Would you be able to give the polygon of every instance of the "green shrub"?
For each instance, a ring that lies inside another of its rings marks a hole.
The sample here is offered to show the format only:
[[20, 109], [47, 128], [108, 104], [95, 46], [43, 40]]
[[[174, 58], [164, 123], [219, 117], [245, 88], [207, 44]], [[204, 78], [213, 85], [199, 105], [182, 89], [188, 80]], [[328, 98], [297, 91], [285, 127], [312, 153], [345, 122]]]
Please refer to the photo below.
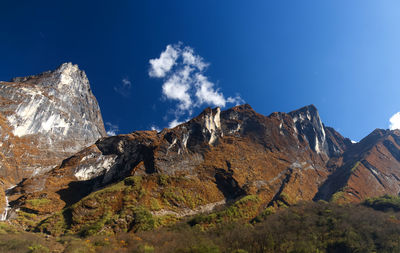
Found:
[[134, 216], [134, 220], [132, 226], [132, 230], [136, 232], [139, 231], [143, 231], [150, 230], [155, 228], [156, 222], [151, 213], [146, 208], [142, 206], [137, 206], [139, 207], [134, 208], [133, 212]]
[[83, 237], [94, 235], [104, 228], [104, 226], [109, 219], [111, 218], [112, 214], [112, 213], [110, 210], [106, 209], [101, 218], [96, 221], [93, 223], [85, 226], [80, 230], [79, 234]]
[[51, 201], [51, 200], [44, 198], [39, 198], [37, 199], [29, 199], [25, 202], [28, 204], [29, 204], [34, 207], [39, 207], [50, 203]]
[[168, 175], [162, 174], [161, 173], [158, 177], [158, 184], [161, 186], [165, 186], [169, 184], [170, 183], [170, 179]]
[[131, 176], [124, 179], [124, 184], [127, 185], [132, 186], [137, 189], [141, 188], [142, 181], [142, 177], [140, 176]]
[[383, 196], [374, 198], [370, 198], [366, 199], [363, 203], [363, 205], [370, 207], [376, 210], [383, 211], [393, 210], [396, 211], [400, 211], [400, 197], [396, 196], [386, 195]]
[[44, 253], [49, 252], [49, 249], [46, 247], [39, 244], [35, 244], [33, 245], [28, 247], [29, 253]]

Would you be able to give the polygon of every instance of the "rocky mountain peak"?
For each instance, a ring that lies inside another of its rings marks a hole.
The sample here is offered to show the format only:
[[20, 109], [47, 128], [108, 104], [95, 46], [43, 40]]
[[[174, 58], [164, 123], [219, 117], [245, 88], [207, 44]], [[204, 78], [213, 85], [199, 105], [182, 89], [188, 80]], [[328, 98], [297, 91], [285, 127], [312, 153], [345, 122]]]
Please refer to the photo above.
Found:
[[223, 134], [221, 130], [221, 121], [220, 117], [221, 111], [219, 107], [218, 107], [214, 109], [208, 108], [205, 110], [203, 112], [200, 116], [202, 121], [202, 132], [209, 144], [213, 145], [216, 141], [219, 136], [223, 136]]
[[[0, 170], [0, 175], [7, 177], [13, 174], [11, 181], [50, 169], [72, 154], [93, 143], [99, 138], [106, 135], [98, 103], [91, 91], [89, 82], [84, 71], [80, 70], [77, 65], [70, 63], [64, 63], [55, 70], [31, 76], [14, 78], [9, 82], [0, 82], [0, 101], [3, 105], [0, 109], [0, 117], [2, 129], [0, 136], [0, 141], [4, 143], [0, 148], [0, 152], [4, 153], [3, 165]], [[25, 164], [16, 164], [14, 156], [17, 151], [21, 153], [27, 158]], [[6, 164], [18, 167], [19, 172], [8, 173]], [[41, 162], [43, 152], [46, 152], [45, 162]]]
[[[90, 89], [89, 82], [85, 73], [85, 72], [79, 69], [78, 65], [75, 64], [75, 65], [70, 62], [61, 65], [53, 72], [51, 74], [60, 80], [56, 82], [58, 90], [59, 89], [66, 88], [70, 89], [71, 88], [78, 90]], [[49, 83], [50, 85], [55, 83], [49, 82]]]
[[[268, 116], [257, 113], [248, 105], [241, 105], [223, 111], [219, 108], [207, 108], [195, 118], [173, 128], [156, 131], [138, 131], [128, 134], [101, 138], [94, 144], [66, 159], [58, 166], [40, 176], [34, 176], [24, 181], [7, 194], [12, 206], [7, 217], [18, 216], [17, 210], [31, 210], [39, 215], [38, 221], [48, 218], [52, 212], [70, 207], [72, 218], [77, 224], [68, 224], [75, 233], [87, 222], [88, 214], [103, 216], [105, 212], [119, 213], [129, 206], [137, 205], [147, 206], [151, 203], [158, 203], [157, 209], [151, 209], [154, 216], [171, 214], [182, 217], [207, 211], [246, 195], [257, 196], [257, 202], [264, 206], [291, 205], [299, 201], [344, 197], [347, 202], [387, 193], [399, 194], [400, 138], [398, 131], [377, 130], [356, 145], [333, 129], [322, 124], [318, 111], [313, 104], [288, 113], [276, 112]], [[39, 198], [47, 199], [49, 204], [38, 207], [29, 204]], [[132, 202], [126, 202], [126, 196], [133, 197]], [[117, 225], [111, 229], [122, 229]]]
[[293, 122], [297, 130], [298, 135], [302, 137], [306, 141], [308, 142], [313, 150], [318, 153], [322, 153], [329, 156], [329, 149], [328, 144], [326, 140], [326, 135], [325, 130], [319, 115], [317, 108], [313, 105], [310, 105], [291, 112], [288, 114], [293, 118]]
[[84, 71], [79, 69], [78, 65], [69, 62], [61, 64], [57, 69], [51, 71], [47, 71], [37, 75], [33, 75], [24, 77], [19, 77], [13, 78], [10, 82], [22, 83], [35, 85], [38, 88], [43, 87], [41, 88], [55, 89], [59, 91], [63, 90], [64, 91], [69, 93], [68, 96], [78, 96], [90, 90], [90, 86], [89, 81]]

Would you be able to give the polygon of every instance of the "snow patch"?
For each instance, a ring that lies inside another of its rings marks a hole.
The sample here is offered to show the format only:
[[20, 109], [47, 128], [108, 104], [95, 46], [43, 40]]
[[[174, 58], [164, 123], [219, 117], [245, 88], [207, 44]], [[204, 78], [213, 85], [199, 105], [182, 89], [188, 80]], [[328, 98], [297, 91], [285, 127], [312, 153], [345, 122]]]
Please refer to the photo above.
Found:
[[89, 164], [85, 164], [79, 165], [74, 175], [78, 180], [83, 181], [87, 180], [92, 179], [108, 171], [114, 164], [117, 157], [118, 156], [106, 156], [100, 155], [96, 160], [96, 162]]
[[220, 109], [219, 107], [215, 109], [217, 111], [215, 115], [213, 117], [212, 113], [204, 116], [205, 124], [205, 126], [208, 131], [211, 135], [209, 142], [210, 145], [214, 144], [217, 138], [216, 134], [215, 132], [219, 129], [221, 128], [220, 115]]
[[10, 123], [14, 127], [13, 132], [14, 135], [20, 137], [25, 135], [34, 133], [33, 129], [32, 129], [35, 123], [34, 120], [35, 120], [35, 116], [38, 110], [38, 109], [42, 102], [42, 99], [38, 101], [32, 100], [26, 105], [21, 104], [17, 109], [15, 114], [13, 115], [8, 116], [7, 119]]
[[47, 102], [45, 101], [43, 96], [39, 99], [31, 98], [29, 102], [20, 104], [14, 114], [7, 117], [7, 119], [11, 126], [14, 126], [13, 132], [14, 136], [22, 137], [22, 136], [39, 133], [46, 133], [50, 131], [57, 130], [64, 135], [66, 135], [70, 126], [60, 114], [54, 114], [46, 107], [47, 110], [43, 110], [43, 104]]
[[62, 71], [60, 77], [60, 81], [57, 86], [59, 89], [66, 85], [69, 86], [73, 83], [74, 79], [73, 80], [72, 75], [73, 73], [78, 71], [78, 67], [77, 65], [73, 65], [70, 63], [68, 63], [62, 66]]
[[63, 135], [67, 135], [65, 134], [67, 133], [69, 128], [69, 124], [63, 119], [59, 116], [61, 115], [56, 115], [52, 114], [45, 122], [42, 123], [41, 128], [45, 131], [47, 132], [53, 130], [51, 129], [59, 128], [63, 128]]
[[307, 116], [306, 114], [307, 119], [311, 121], [311, 116], [309, 111], [307, 111]]
[[322, 152], [321, 151], [319, 147], [319, 144], [318, 137], [316, 134], [315, 139], [315, 150], [318, 154]]
[[216, 130], [220, 128], [221, 127], [220, 118], [220, 108], [215, 109], [218, 111], [216, 113], [213, 117], [212, 113], [210, 114], [205, 115], [205, 125], [208, 131], [211, 132]]
[[175, 137], [173, 141], [167, 149], [167, 153], [177, 142], [177, 140]]
[[37, 95], [42, 95], [42, 91], [38, 89], [29, 89], [25, 87], [22, 87], [20, 90], [27, 94], [32, 96], [33, 97]]
[[187, 146], [187, 142], [189, 138], [189, 134], [188, 133], [184, 133], [182, 139], [182, 143], [184, 148], [188, 147]]

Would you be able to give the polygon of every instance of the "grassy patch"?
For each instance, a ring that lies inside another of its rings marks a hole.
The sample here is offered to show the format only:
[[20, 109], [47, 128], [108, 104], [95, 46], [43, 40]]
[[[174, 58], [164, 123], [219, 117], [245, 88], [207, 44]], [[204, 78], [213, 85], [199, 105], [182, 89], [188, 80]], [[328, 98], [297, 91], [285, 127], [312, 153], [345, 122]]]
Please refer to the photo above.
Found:
[[40, 207], [48, 204], [51, 203], [51, 200], [44, 198], [38, 198], [36, 199], [29, 199], [25, 202], [28, 204], [32, 206], [33, 207]]
[[97, 234], [99, 232], [103, 229], [106, 222], [109, 221], [112, 215], [112, 213], [110, 210], [106, 210], [103, 214], [100, 219], [97, 220], [93, 223], [88, 225], [86, 225], [80, 230], [79, 234], [84, 237], [85, 237]]
[[67, 212], [71, 211], [67, 209], [64, 210], [56, 213], [42, 221], [36, 228], [35, 230], [36, 230], [49, 234], [56, 236], [59, 236], [67, 232], [68, 226], [66, 219], [65, 221], [66, 212]]
[[361, 162], [357, 161], [354, 166], [349, 170], [352, 172], [354, 172], [360, 164], [360, 163]]
[[227, 222], [235, 222], [241, 220], [249, 220], [255, 217], [257, 214], [260, 201], [256, 195], [249, 195], [242, 198], [234, 203], [230, 206], [221, 211], [205, 215], [202, 214], [195, 217], [191, 220], [189, 222], [192, 226], [198, 224], [213, 224]]
[[366, 199], [363, 203], [363, 205], [370, 207], [376, 210], [383, 211], [390, 211], [388, 210], [396, 211], [400, 211], [400, 197], [396, 196], [386, 195], [383, 196], [374, 198], [370, 198]]

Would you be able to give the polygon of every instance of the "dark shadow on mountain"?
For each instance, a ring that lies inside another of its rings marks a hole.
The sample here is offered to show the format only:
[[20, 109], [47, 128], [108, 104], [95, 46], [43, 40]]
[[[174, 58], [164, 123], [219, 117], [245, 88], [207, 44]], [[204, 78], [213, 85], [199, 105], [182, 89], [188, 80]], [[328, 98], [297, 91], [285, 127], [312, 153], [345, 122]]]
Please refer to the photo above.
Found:
[[60, 197], [66, 204], [66, 206], [69, 206], [77, 202], [91, 193], [95, 184], [97, 178], [95, 178], [95, 179], [83, 181], [75, 181], [71, 182], [68, 184], [68, 188], [64, 189], [62, 189], [56, 192]]
[[224, 196], [227, 200], [231, 200], [247, 194], [244, 190], [239, 186], [237, 182], [233, 177], [233, 172], [229, 170], [231, 169], [226, 170], [218, 168], [217, 168], [215, 172], [215, 177], [217, 188], [222, 192]]

